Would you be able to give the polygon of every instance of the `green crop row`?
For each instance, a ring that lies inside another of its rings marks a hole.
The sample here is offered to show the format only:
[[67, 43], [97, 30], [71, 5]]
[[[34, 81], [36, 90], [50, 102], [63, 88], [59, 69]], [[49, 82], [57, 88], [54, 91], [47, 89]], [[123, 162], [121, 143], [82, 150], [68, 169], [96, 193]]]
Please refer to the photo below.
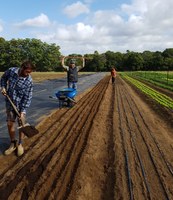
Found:
[[173, 72], [171, 71], [167, 72], [151, 71], [134, 71], [132, 72], [125, 72], [127, 75], [138, 79], [142, 79], [143, 80], [154, 84], [160, 87], [167, 89], [171, 91], [173, 91]]
[[168, 108], [173, 109], [173, 100], [169, 97], [155, 90], [143, 83], [142, 83], [139, 81], [135, 79], [131, 78], [131, 77], [124, 74], [123, 77], [128, 80], [128, 81], [134, 85], [144, 93], [149, 96], [160, 104]]

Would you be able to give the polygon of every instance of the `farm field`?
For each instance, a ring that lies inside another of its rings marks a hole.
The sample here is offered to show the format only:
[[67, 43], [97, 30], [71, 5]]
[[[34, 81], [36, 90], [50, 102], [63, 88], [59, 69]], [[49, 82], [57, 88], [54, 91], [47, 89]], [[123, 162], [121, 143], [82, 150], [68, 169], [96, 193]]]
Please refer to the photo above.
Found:
[[[46, 80], [47, 80], [50, 79], [48, 80], [64, 77], [66, 77], [66, 75], [68, 73], [64, 72], [32, 72], [31, 76], [32, 76], [34, 82], [40, 82]], [[91, 72], [79, 72], [79, 75], [86, 74], [91, 74]], [[3, 72], [0, 72], [0, 77], [2, 76]]]
[[25, 199], [38, 200], [46, 199], [71, 200], [108, 200], [121, 199], [125, 200], [130, 199], [142, 200], [149, 199], [173, 199], [173, 127], [173, 113], [155, 102], [118, 76], [115, 85], [111, 84], [110, 76], [105, 76], [96, 86], [85, 92], [77, 97], [77, 104], [72, 108], [61, 108], [54, 112], [41, 122], [37, 127], [41, 133], [30, 139], [25, 139], [25, 154], [18, 158], [14, 154], [9, 156], [0, 156], [0, 199], [5, 200]]

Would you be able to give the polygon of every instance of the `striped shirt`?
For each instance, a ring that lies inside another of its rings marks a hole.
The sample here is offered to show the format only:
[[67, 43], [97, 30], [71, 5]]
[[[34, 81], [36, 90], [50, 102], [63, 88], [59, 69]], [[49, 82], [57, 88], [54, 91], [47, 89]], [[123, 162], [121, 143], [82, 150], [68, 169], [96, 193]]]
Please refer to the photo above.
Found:
[[[30, 106], [32, 97], [33, 85], [32, 79], [30, 75], [26, 77], [20, 77], [18, 74], [18, 73], [20, 69], [15, 67], [11, 68], [10, 68], [6, 71], [4, 73], [1, 78], [1, 87], [4, 87], [7, 91], [7, 93], [13, 102], [16, 106], [19, 112], [23, 112], [26, 113], [26, 109]], [[6, 98], [7, 106], [9, 106], [9, 103], [7, 99]]]

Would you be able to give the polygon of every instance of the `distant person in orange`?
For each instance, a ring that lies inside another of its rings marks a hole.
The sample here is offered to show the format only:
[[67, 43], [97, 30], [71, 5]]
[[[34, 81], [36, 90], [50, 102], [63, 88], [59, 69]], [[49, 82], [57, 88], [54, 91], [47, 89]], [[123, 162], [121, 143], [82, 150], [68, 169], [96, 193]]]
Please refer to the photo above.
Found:
[[113, 66], [111, 70], [112, 84], [116, 83], [115, 82], [116, 74], [116, 71], [114, 67]]

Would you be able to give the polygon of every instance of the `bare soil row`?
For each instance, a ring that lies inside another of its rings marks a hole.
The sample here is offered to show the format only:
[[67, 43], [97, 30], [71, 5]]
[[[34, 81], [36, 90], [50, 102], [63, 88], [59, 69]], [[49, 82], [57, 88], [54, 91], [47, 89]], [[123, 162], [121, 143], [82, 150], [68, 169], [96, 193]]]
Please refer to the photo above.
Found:
[[161, 117], [157, 115], [146, 102], [141, 95], [118, 76], [115, 85], [111, 85], [110, 76], [106, 76], [92, 89], [81, 98], [73, 108], [65, 108], [59, 109], [51, 115], [38, 126], [40, 133], [32, 139], [26, 139], [25, 144], [25, 153], [22, 157], [18, 158], [14, 155], [0, 158], [0, 167], [1, 171], [0, 178], [0, 199], [30, 199], [41, 200], [46, 199], [71, 200], [75, 199], [90, 200], [137, 199], [173, 199], [173, 156], [172, 152], [173, 148], [173, 141], [172, 130]]

